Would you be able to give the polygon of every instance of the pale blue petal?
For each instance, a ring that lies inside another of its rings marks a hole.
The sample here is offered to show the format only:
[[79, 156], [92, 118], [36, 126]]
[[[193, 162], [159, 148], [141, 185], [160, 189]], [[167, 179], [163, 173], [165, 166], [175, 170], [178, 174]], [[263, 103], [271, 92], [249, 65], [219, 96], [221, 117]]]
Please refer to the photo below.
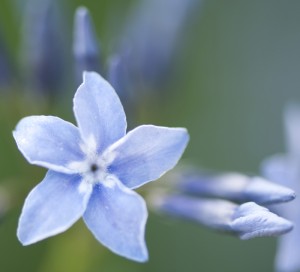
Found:
[[186, 129], [182, 128], [171, 128], [148, 125], [143, 125], [131, 131], [123, 138], [111, 147], [110, 149], [115, 155], [115, 159], [108, 169], [119, 178], [123, 184], [130, 188], [137, 188], [145, 183], [156, 179], [163, 175], [167, 171], [174, 167], [180, 158], [186, 147], [189, 137]]
[[270, 236], [276, 236], [287, 233], [293, 229], [293, 224], [289, 221], [271, 212], [266, 208], [262, 207], [258, 205], [253, 202], [249, 202], [243, 204], [238, 207], [234, 214], [232, 218], [232, 222], [230, 225], [233, 231], [237, 232], [240, 238], [245, 240], [257, 237]]
[[83, 217], [85, 222], [90, 230], [99, 241], [115, 253], [125, 257], [136, 261], [143, 262], [148, 259], [148, 254], [144, 239], [145, 226], [147, 218], [147, 209], [144, 200], [139, 195], [127, 188], [114, 178], [107, 186], [100, 184], [95, 186], [86, 210]]
[[78, 89], [74, 98], [74, 112], [79, 128], [81, 134], [86, 143], [93, 141], [97, 144], [97, 150], [100, 154], [104, 149], [124, 136], [126, 132], [126, 117], [121, 103], [117, 95], [111, 85], [97, 73], [93, 72], [84, 72], [83, 78], [83, 82]]
[[23, 245], [28, 245], [39, 241], [62, 232], [68, 229], [72, 225], [81, 217], [85, 210], [91, 193], [91, 187], [82, 183], [80, 176], [74, 175], [68, 175], [55, 172], [49, 171], [43, 181], [39, 184], [31, 191], [26, 200], [19, 220], [19, 224], [17, 232], [17, 236]]
[[30, 163], [42, 166], [58, 172], [69, 173], [73, 173], [67, 166], [74, 161], [80, 161], [84, 159], [84, 155], [80, 148], [80, 144], [81, 140], [78, 129], [74, 125], [59, 118], [51, 116], [30, 116], [22, 119], [18, 124], [13, 134], [19, 149], [25, 157]]

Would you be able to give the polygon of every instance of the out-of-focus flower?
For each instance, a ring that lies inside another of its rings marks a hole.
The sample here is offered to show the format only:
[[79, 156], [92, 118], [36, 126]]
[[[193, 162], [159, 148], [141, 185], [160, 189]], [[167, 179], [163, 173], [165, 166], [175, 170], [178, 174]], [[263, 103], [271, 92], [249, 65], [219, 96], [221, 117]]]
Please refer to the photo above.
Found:
[[37, 93], [47, 95], [52, 95], [61, 90], [64, 80], [65, 55], [63, 51], [62, 28], [60, 21], [59, 11], [57, 6], [60, 1], [50, 0], [27, 0], [24, 12], [24, 18], [22, 32], [22, 43], [21, 54], [23, 65], [23, 71], [27, 87]]
[[213, 174], [207, 174], [203, 173], [191, 174], [181, 177], [178, 184], [179, 190], [186, 193], [195, 195], [222, 198], [241, 203], [252, 201], [262, 205], [278, 203], [291, 201], [295, 198], [295, 194], [293, 190], [285, 186], [276, 184], [263, 178], [257, 176], [251, 177], [238, 173]]
[[130, 54], [129, 50], [124, 50], [122, 55], [115, 55], [110, 57], [108, 61], [108, 69], [107, 76], [108, 80], [116, 90], [121, 100], [125, 106], [130, 109], [132, 105], [134, 105], [135, 100], [134, 89], [134, 83], [133, 85], [134, 79], [130, 77], [134, 76], [130, 72], [128, 68], [128, 62], [123, 60], [128, 58]]
[[73, 52], [75, 60], [76, 79], [79, 83], [81, 80], [83, 71], [91, 71], [100, 72], [100, 55], [99, 44], [97, 40], [92, 21], [91, 17], [87, 8], [83, 7], [78, 7], [75, 13], [74, 26], [73, 48]]
[[[262, 164], [262, 173], [269, 179], [281, 185], [288, 186], [295, 190], [296, 194], [300, 194], [300, 106], [296, 104], [291, 104], [285, 111], [284, 118], [286, 142], [288, 152], [285, 154], [278, 154], [266, 159]], [[300, 252], [299, 248], [300, 234], [300, 198], [296, 198], [293, 202], [287, 204], [274, 207], [279, 214], [294, 222], [294, 231], [279, 239], [275, 265], [278, 272], [294, 272], [300, 270], [300, 260], [299, 256]]]
[[22, 119], [17, 126], [13, 134], [20, 150], [30, 163], [46, 167], [49, 171], [43, 181], [32, 190], [25, 202], [19, 223], [17, 234], [20, 241], [25, 245], [31, 244], [64, 231], [77, 221], [81, 216], [89, 229], [100, 242], [114, 252], [130, 259], [138, 261], [146, 261], [148, 256], [144, 238], [145, 225], [147, 217], [147, 210], [144, 200], [132, 190], [148, 182], [158, 178], [175, 165], [181, 156], [187, 144], [189, 136], [185, 128], [171, 128], [148, 125], [140, 126], [126, 134], [126, 117], [122, 106], [113, 88], [101, 76], [94, 72], [85, 72], [84, 81], [77, 91], [74, 98], [74, 112], [78, 127], [57, 117], [47, 116], [33, 116]]
[[[124, 67], [122, 69], [126, 76], [120, 75], [120, 79], [116, 87], [117, 92], [124, 93], [129, 87], [125, 84], [135, 85], [134, 91], [145, 89], [161, 89], [161, 87], [167, 80], [168, 76], [173, 68], [174, 58], [178, 52], [178, 50], [183, 41], [182, 37], [184, 24], [188, 16], [195, 7], [202, 1], [186, 0], [152, 0], [150, 1], [144, 0], [139, 2], [131, 14], [130, 19], [124, 31], [123, 35], [117, 55], [119, 65]], [[134, 78], [134, 82], [123, 81], [123, 77]], [[110, 64], [115, 66], [115, 61]]]
[[10, 63], [10, 59], [8, 55], [8, 53], [3, 41], [2, 40], [0, 36], [0, 87], [8, 87], [12, 82], [12, 64]]
[[170, 215], [180, 218], [191, 220], [194, 222], [199, 223], [213, 229], [232, 233], [238, 236], [242, 239], [249, 239], [257, 237], [272, 236], [277, 236], [288, 232], [292, 230], [293, 224], [287, 220], [278, 216], [270, 211], [266, 208], [260, 206], [253, 202], [249, 202], [239, 205], [226, 200], [214, 199], [197, 198], [181, 195], [174, 195], [172, 196], [164, 196], [154, 199], [154, 204], [157, 210]]

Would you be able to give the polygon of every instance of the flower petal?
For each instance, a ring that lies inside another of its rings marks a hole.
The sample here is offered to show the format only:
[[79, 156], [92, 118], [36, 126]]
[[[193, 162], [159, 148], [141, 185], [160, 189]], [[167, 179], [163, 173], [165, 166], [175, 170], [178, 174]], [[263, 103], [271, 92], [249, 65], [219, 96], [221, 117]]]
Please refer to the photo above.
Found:
[[148, 259], [148, 254], [144, 239], [145, 226], [147, 218], [147, 209], [144, 200], [136, 193], [127, 188], [119, 181], [114, 178], [113, 177], [106, 186], [101, 184], [95, 186], [86, 210], [83, 217], [87, 226], [98, 240], [104, 245], [117, 254], [136, 261], [143, 262]]
[[76, 175], [67, 175], [51, 171], [49, 171], [43, 181], [39, 184], [31, 191], [26, 200], [19, 221], [17, 235], [20, 241], [24, 245], [28, 245], [57, 234], [63, 232], [76, 222], [81, 217], [85, 210], [92, 189], [81, 182], [81, 177]]
[[167, 171], [174, 167], [180, 158], [187, 144], [189, 137], [185, 128], [171, 128], [148, 125], [143, 125], [131, 131], [123, 138], [112, 146], [109, 150], [111, 152], [115, 152], [115, 158], [109, 168], [112, 173], [118, 176], [118, 177], [128, 188], [136, 188], [149, 181], [155, 180], [161, 176]]
[[66, 173], [72, 173], [72, 170], [68, 168], [69, 163], [73, 161], [80, 161], [84, 159], [83, 153], [79, 148], [81, 139], [78, 130], [74, 125], [59, 118], [51, 116], [30, 116], [22, 119], [18, 124], [13, 134], [19, 149], [25, 157], [30, 163], [39, 165], [55, 171]]
[[83, 76], [84, 80], [80, 87], [78, 89], [74, 98], [74, 112], [82, 138], [88, 143], [92, 139], [98, 144], [97, 149], [99, 153], [107, 147], [125, 135], [126, 131], [126, 117], [121, 103], [117, 95], [111, 85], [98, 74], [94, 72], [84, 72]]

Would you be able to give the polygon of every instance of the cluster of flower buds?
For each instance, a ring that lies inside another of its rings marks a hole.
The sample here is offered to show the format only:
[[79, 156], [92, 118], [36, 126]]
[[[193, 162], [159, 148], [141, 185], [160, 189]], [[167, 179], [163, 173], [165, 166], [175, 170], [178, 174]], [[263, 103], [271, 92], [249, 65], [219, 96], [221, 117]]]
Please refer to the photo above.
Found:
[[298, 241], [300, 236], [299, 227], [299, 212], [300, 200], [296, 198], [296, 193], [300, 192], [300, 117], [300, 106], [296, 104], [291, 104], [285, 109], [284, 121], [288, 151], [286, 154], [278, 154], [264, 160], [261, 167], [262, 177], [255, 176], [251, 177], [237, 173], [214, 174], [205, 172], [193, 174], [185, 174], [177, 175], [176, 189], [180, 193], [174, 194], [162, 194], [149, 198], [156, 210], [165, 214], [178, 218], [187, 219], [213, 229], [235, 235], [242, 239], [248, 239], [256, 237], [285, 235], [280, 237], [275, 262], [276, 271], [292, 272], [300, 270], [300, 260], [298, 256]]
[[[105, 65], [101, 59], [99, 45], [89, 11], [83, 7], [79, 7], [75, 13], [73, 37], [73, 53], [75, 61], [76, 79], [80, 83], [82, 71], [94, 71], [101, 72], [108, 80], [116, 90], [128, 113], [134, 119], [133, 114], [138, 106], [137, 103], [144, 94], [143, 90], [158, 90], [167, 83], [168, 74], [170, 76], [172, 64], [178, 53], [179, 48], [184, 26], [189, 14], [193, 9], [197, 2], [193, 0], [171, 0], [161, 1], [156, 0], [152, 1], [141, 1], [132, 11], [131, 15], [120, 36], [119, 44], [116, 52], [109, 56], [107, 65]], [[107, 70], [105, 73], [103, 67], [107, 66]]]
[[154, 204], [156, 208], [166, 214], [186, 219], [188, 219], [214, 229], [234, 234], [242, 239], [248, 239], [256, 237], [269, 236], [277, 236], [288, 232], [292, 230], [293, 224], [289, 221], [275, 214], [264, 206], [268, 205], [281, 203], [293, 200], [296, 197], [294, 191], [284, 186], [278, 185], [260, 177], [250, 177], [236, 173], [227, 173], [225, 174], [196, 174], [182, 175], [177, 183], [177, 188], [180, 194], [169, 195], [165, 195], [154, 198]]
[[[139, 107], [139, 102], [147, 94], [155, 94], [154, 90], [162, 90], [168, 82], [171, 74], [175, 73], [175, 63], [183, 47], [185, 39], [182, 38], [186, 24], [196, 6], [198, 8], [202, 1], [188, 0], [142, 1], [134, 5], [120, 32], [114, 40], [115, 44], [107, 57], [102, 55], [101, 46], [94, 27], [92, 18], [87, 8], [79, 7], [75, 12], [73, 28], [73, 45], [68, 43], [71, 37], [67, 36], [68, 30], [67, 16], [62, 16], [64, 11], [62, 3], [56, 0], [29, 0], [23, 2], [19, 1], [13, 2], [17, 5], [22, 22], [21, 37], [21, 68], [20, 75], [22, 82], [22, 86], [34, 93], [35, 98], [39, 96], [54, 97], [65, 94], [62, 90], [80, 83], [83, 71], [94, 71], [102, 74], [112, 85], [116, 90], [127, 111], [134, 120], [134, 114]], [[0, 85], [8, 81], [11, 74], [6, 71], [9, 67], [6, 60], [2, 58], [0, 41]], [[67, 71], [75, 71], [73, 74]], [[72, 52], [73, 56], [67, 53]]]

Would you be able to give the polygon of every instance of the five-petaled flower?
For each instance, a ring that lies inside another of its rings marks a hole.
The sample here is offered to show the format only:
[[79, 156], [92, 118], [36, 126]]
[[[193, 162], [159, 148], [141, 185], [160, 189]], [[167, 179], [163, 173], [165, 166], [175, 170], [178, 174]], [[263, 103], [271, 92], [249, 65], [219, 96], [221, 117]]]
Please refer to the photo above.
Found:
[[95, 72], [85, 72], [83, 82], [76, 92], [74, 99], [74, 112], [78, 127], [57, 117], [49, 116], [32, 116], [24, 118], [20, 121], [13, 133], [14, 137], [21, 152], [30, 163], [45, 167], [49, 169], [45, 179], [31, 191], [26, 200], [20, 217], [17, 235], [23, 245], [31, 244], [64, 231], [72, 225], [82, 216], [86, 225], [100, 242], [114, 252], [127, 258], [142, 262], [147, 260], [148, 254], [144, 239], [145, 225], [147, 217], [147, 210], [144, 200], [132, 190], [148, 182], [156, 179], [175, 166], [186, 146], [189, 136], [185, 128], [171, 128], [148, 125], [140, 126], [126, 134], [126, 117], [122, 106], [116, 94], [111, 85]]

